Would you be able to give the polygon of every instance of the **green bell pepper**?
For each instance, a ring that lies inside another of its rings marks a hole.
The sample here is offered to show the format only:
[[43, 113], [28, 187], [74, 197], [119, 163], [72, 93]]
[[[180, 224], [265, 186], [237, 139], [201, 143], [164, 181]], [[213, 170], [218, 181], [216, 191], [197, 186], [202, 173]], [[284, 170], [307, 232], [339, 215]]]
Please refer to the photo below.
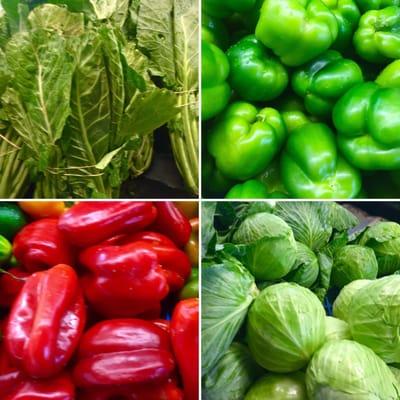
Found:
[[0, 264], [2, 264], [10, 260], [10, 259], [12, 255], [12, 246], [8, 239], [7, 240], [4, 236], [0, 235]]
[[378, 10], [368, 11], [361, 17], [358, 28], [354, 35], [353, 40], [356, 51], [361, 57], [370, 62], [379, 63], [384, 63], [391, 59], [400, 59], [400, 7], [393, 6]]
[[353, 34], [356, 29], [361, 15], [357, 5], [354, 0], [322, 0], [325, 5], [330, 9], [335, 16], [338, 24], [338, 34], [336, 39], [332, 47], [334, 49], [342, 51], [342, 52], [347, 50], [351, 44], [352, 40]]
[[8, 239], [11, 240], [20, 229], [27, 223], [25, 215], [22, 211], [16, 204], [6, 203], [2, 203], [0, 206], [0, 235], [2, 235]]
[[229, 16], [235, 12], [240, 13], [251, 10], [253, 6], [254, 7], [256, 0], [203, 0], [202, 3], [203, 10], [208, 14], [215, 17], [225, 17]]
[[338, 99], [352, 87], [364, 81], [362, 71], [356, 62], [349, 59], [344, 59], [339, 52], [333, 50], [329, 50], [293, 73], [292, 80], [292, 88], [298, 95], [304, 98], [305, 107], [308, 112], [319, 117], [329, 117], [334, 105]]
[[258, 41], [254, 35], [249, 35], [239, 41], [228, 49], [227, 54], [230, 66], [229, 82], [231, 87], [243, 100], [250, 101], [267, 101], [278, 97], [285, 89], [288, 83], [288, 75], [285, 68], [280, 62], [262, 43]]
[[299, 66], [311, 60], [328, 49], [336, 40], [338, 33], [338, 24], [335, 16], [329, 8], [320, 0], [266, 0], [261, 8], [260, 18], [256, 27], [256, 36], [263, 44], [272, 49], [285, 65], [292, 66]]
[[195, 298], [199, 297], [199, 277], [198, 268], [192, 268], [190, 278], [182, 289], [178, 297], [182, 300], [184, 299]]
[[400, 88], [400, 60], [396, 60], [391, 63], [384, 68], [379, 75], [376, 80], [376, 83], [381, 86], [384, 87]]
[[269, 164], [280, 149], [286, 137], [286, 129], [282, 118], [278, 111], [272, 108], [266, 108], [259, 110], [252, 104], [244, 102], [238, 102], [231, 104], [207, 136], [207, 147], [209, 152], [215, 159], [216, 164], [221, 173], [229, 178], [239, 180], [247, 180], [262, 172]]
[[368, 170], [390, 170], [400, 168], [400, 88], [382, 88], [374, 82], [367, 82], [350, 89], [336, 104], [333, 111], [333, 121], [338, 132], [338, 144], [341, 151], [348, 161], [357, 168]]
[[400, 6], [400, 0], [356, 0], [357, 4], [359, 8], [363, 13], [369, 10], [376, 10], [384, 8], [391, 6]]
[[281, 174], [282, 180], [289, 194], [297, 198], [352, 198], [356, 197], [361, 188], [361, 177], [359, 172], [338, 155], [334, 134], [327, 125], [319, 123], [309, 123], [298, 128], [292, 132], [288, 139], [286, 147], [281, 159]]
[[226, 177], [218, 170], [216, 166], [213, 158], [204, 150], [202, 157], [202, 185], [204, 189], [205, 196], [211, 198], [223, 197], [234, 184], [234, 181]]
[[252, 179], [240, 184], [237, 184], [231, 188], [225, 197], [229, 199], [259, 199], [268, 198], [269, 195], [267, 189], [263, 183], [255, 179]]
[[207, 120], [219, 114], [227, 105], [229, 101], [231, 93], [231, 90], [227, 82], [227, 80], [229, 73], [229, 63], [227, 58], [223, 51], [213, 44], [202, 40], [202, 120]]
[[228, 31], [224, 23], [220, 20], [218, 18], [212, 17], [204, 13], [202, 15], [202, 40], [211, 43], [224, 50], [228, 47], [229, 43], [229, 36]]

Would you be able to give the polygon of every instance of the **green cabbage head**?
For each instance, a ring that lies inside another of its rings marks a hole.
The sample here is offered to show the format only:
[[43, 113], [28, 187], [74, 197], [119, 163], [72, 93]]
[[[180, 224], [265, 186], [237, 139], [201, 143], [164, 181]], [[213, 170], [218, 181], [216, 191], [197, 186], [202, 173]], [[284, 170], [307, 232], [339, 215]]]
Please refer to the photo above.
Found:
[[343, 287], [338, 296], [334, 302], [333, 307], [333, 313], [334, 317], [338, 318], [344, 321], [348, 321], [349, 309], [352, 298], [355, 293], [356, 292], [363, 287], [372, 282], [371, 280], [356, 280]]
[[328, 341], [313, 357], [307, 369], [306, 376], [306, 383], [309, 399], [316, 400], [398, 400], [400, 395], [400, 386], [387, 365], [369, 348], [353, 341], [348, 340]]
[[249, 215], [241, 224], [238, 228], [233, 237], [234, 244], [242, 245], [243, 254], [240, 259], [255, 277], [258, 280], [264, 281], [280, 279], [289, 273], [295, 263], [297, 256], [297, 247], [292, 230], [284, 220], [272, 214], [265, 212]]
[[335, 286], [341, 288], [351, 282], [360, 279], [376, 279], [378, 272], [378, 264], [373, 249], [359, 245], [348, 245], [339, 249], [335, 254], [332, 272], [332, 281]]
[[332, 340], [336, 340], [351, 339], [350, 329], [348, 324], [344, 321], [333, 317], [327, 316], [326, 319], [326, 341]]
[[245, 396], [244, 400], [261, 400], [265, 399], [272, 400], [308, 400], [305, 383], [305, 374], [299, 371], [289, 374], [269, 374], [260, 379], [253, 385]]
[[375, 252], [379, 268], [379, 276], [382, 276], [392, 274], [400, 269], [400, 226], [398, 223], [386, 221], [382, 221], [375, 224], [370, 227], [365, 231], [360, 240], [360, 244], [372, 248]]
[[400, 275], [392, 275], [373, 281], [356, 292], [350, 302], [348, 321], [353, 339], [369, 347], [387, 363], [400, 363]]
[[308, 289], [294, 283], [284, 283], [274, 284], [264, 289], [256, 299], [251, 307], [248, 315], [247, 334], [249, 348], [255, 359], [265, 369], [275, 372], [292, 372], [303, 368], [309, 361], [313, 354], [323, 343], [325, 339], [325, 311], [317, 296]]

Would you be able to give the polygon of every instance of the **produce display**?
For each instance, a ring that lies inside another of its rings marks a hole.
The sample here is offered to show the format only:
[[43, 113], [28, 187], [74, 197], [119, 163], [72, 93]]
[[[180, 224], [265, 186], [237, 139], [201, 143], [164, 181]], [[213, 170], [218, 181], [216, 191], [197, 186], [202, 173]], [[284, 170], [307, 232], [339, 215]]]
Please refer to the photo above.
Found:
[[397, 198], [400, 191], [400, 142], [398, 133], [400, 129], [400, 4], [398, 0], [336, 0], [252, 0], [240, 1], [202, 0], [202, 103], [203, 147], [202, 184], [204, 196], [208, 198], [250, 199], [271, 198], [320, 198], [337, 199], [362, 198]]
[[[149, 169], [154, 157], [160, 160], [159, 166], [165, 166], [163, 155], [175, 160], [171, 174], [188, 196], [198, 193], [198, 4], [193, 0], [160, 1], [144, 0], [0, 0], [0, 198], [114, 198], [135, 196], [135, 192], [129, 189], [129, 182]], [[154, 151], [154, 141], [162, 136], [170, 138], [162, 142], [162, 151]], [[169, 170], [161, 168], [156, 181], [165, 181]], [[158, 193], [157, 198], [170, 196]]]
[[400, 328], [400, 225], [396, 222], [375, 218], [364, 219], [352, 203], [352, 209], [335, 202], [267, 202], [204, 202], [202, 209], [202, 322], [201, 326], [202, 354], [202, 399], [210, 400], [398, 400], [400, 396], [400, 341], [398, 333]]
[[18, 203], [0, 203], [0, 399], [8, 400], [198, 400], [199, 360], [198, 224], [198, 204], [194, 202], [144, 202], [126, 201], [65, 203], [60, 201], [46, 202], [27, 201]]

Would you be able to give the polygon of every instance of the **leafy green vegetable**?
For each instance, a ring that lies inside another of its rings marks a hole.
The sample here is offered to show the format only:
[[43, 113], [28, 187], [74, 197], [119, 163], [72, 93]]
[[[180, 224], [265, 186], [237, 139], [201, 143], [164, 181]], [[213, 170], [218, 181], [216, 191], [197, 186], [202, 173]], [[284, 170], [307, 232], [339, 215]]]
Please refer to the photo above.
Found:
[[369, 347], [387, 363], [391, 363], [400, 362], [400, 339], [399, 335], [400, 327], [400, 275], [392, 275], [374, 281], [355, 292], [352, 298], [349, 310], [348, 321], [352, 336], [356, 341]]
[[202, 223], [201, 236], [202, 234], [202, 255], [204, 256], [208, 254], [210, 249], [212, 252], [212, 248], [215, 248], [216, 236], [216, 232], [214, 226], [214, 216], [216, 211], [217, 203], [215, 202], [204, 202], [201, 207]]
[[214, 367], [203, 379], [202, 399], [207, 400], [218, 400], [222, 399], [229, 400], [242, 400], [246, 392], [252, 383], [262, 374], [262, 370], [255, 362], [246, 346], [240, 343], [234, 342], [220, 359]]
[[333, 399], [350, 400], [398, 400], [400, 393], [400, 388], [395, 378], [386, 364], [372, 351], [366, 347], [353, 341], [345, 340], [334, 340], [326, 343], [313, 357], [307, 369], [306, 378], [306, 382], [308, 393], [310, 399], [327, 400]]
[[305, 374], [302, 372], [295, 372], [293, 373], [284, 375], [276, 374], [268, 374], [256, 382], [250, 389], [244, 399], [247, 400], [259, 400], [263, 399], [274, 400], [308, 400], [305, 383]]
[[344, 321], [333, 317], [327, 316], [325, 322], [326, 320], [326, 341], [333, 340], [338, 340], [351, 339], [350, 329], [348, 324]]
[[360, 279], [374, 279], [377, 277], [378, 269], [378, 265], [374, 251], [370, 248], [358, 245], [348, 245], [341, 248], [336, 252], [332, 272], [332, 283], [336, 286], [340, 288], [353, 281]]
[[224, 255], [221, 255], [214, 261], [202, 264], [202, 325], [201, 329], [202, 351], [202, 374], [207, 375], [222, 356], [226, 352], [240, 328], [246, 316], [247, 311], [253, 300], [259, 293], [252, 276], [235, 258]]
[[357, 291], [371, 282], [370, 280], [364, 280], [356, 280], [350, 283], [343, 287], [333, 304], [333, 315], [338, 318], [344, 321], [348, 321], [349, 317], [350, 307], [351, 302], [354, 295]]
[[247, 331], [249, 348], [255, 359], [265, 369], [275, 372], [291, 372], [305, 367], [315, 351], [321, 346], [325, 339], [325, 311], [317, 297], [308, 289], [293, 283], [280, 283], [268, 287], [262, 291], [251, 306], [248, 317]]
[[400, 225], [394, 222], [382, 221], [384, 222], [378, 222], [367, 229], [362, 236], [359, 242], [362, 245], [370, 247], [374, 250], [379, 266], [379, 276], [388, 275], [393, 273], [400, 269]]
[[273, 280], [281, 278], [288, 274], [293, 267], [297, 257], [297, 247], [294, 239], [292, 230], [284, 220], [272, 214], [264, 212], [250, 215], [242, 222], [233, 236], [233, 243], [241, 245], [244, 256], [240, 258], [244, 265], [250, 270], [257, 280]]

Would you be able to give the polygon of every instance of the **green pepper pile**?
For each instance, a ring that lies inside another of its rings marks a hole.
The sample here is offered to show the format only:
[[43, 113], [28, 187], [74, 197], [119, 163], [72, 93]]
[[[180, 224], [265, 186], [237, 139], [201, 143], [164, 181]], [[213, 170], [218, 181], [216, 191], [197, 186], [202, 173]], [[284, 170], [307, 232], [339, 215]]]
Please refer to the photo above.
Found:
[[400, 0], [203, 0], [202, 35], [202, 60], [203, 190], [206, 197], [225, 197], [233, 199], [258, 198], [315, 198], [398, 197], [400, 190]]

